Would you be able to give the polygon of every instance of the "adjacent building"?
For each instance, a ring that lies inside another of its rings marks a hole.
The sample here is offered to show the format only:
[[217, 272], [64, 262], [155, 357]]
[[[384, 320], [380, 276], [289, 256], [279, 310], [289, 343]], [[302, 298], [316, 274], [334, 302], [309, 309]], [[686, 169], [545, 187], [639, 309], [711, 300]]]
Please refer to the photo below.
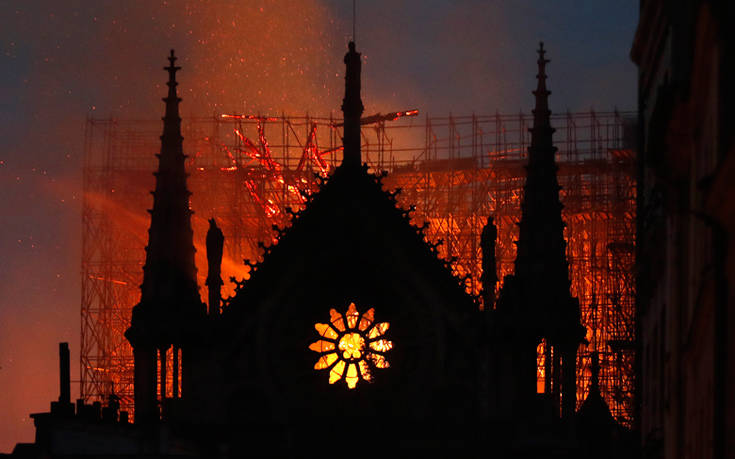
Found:
[[735, 131], [733, 125], [735, 41], [733, 34], [735, 7], [732, 1], [681, 1], [641, 0], [640, 21], [630, 55], [639, 68], [639, 106], [640, 116], [637, 309], [639, 316], [639, 415], [644, 457], [689, 458], [731, 458], [735, 449], [735, 321], [735, 201]]

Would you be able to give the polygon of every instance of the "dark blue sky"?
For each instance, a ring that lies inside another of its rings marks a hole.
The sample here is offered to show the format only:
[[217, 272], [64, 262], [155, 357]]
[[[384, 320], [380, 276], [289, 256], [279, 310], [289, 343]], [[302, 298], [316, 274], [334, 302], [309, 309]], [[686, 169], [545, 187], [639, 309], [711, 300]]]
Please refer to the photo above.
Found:
[[[48, 402], [58, 396], [56, 342], [70, 341], [74, 375], [78, 375], [81, 230], [81, 159], [86, 115], [155, 119], [161, 116], [165, 57], [173, 46], [182, 58], [181, 86], [184, 114], [208, 115], [217, 110], [324, 113], [339, 110], [342, 94], [342, 59], [352, 26], [351, 0], [234, 1], [202, 0], [131, 0], [116, 2], [89, 0], [0, 0], [0, 241], [0, 414], [0, 451], [9, 451], [16, 441], [30, 441], [34, 432], [27, 413], [48, 410]], [[543, 39], [552, 61], [548, 68], [552, 111], [635, 109], [636, 73], [628, 55], [639, 13], [636, 1], [515, 0], [511, 1], [365, 0], [358, 2], [357, 44], [364, 57], [363, 92], [367, 113], [414, 108], [433, 114], [506, 113], [528, 112], [532, 106], [537, 42]]]
[[[432, 113], [483, 113], [528, 111], [533, 100], [529, 90], [535, 86], [535, 51], [539, 41], [544, 41], [552, 62], [549, 66], [549, 84], [553, 92], [551, 103], [555, 111], [598, 109], [635, 109], [635, 68], [628, 56], [637, 20], [638, 6], [636, 1], [581, 2], [568, 0], [540, 1], [521, 0], [513, 1], [415, 1], [365, 2], [365, 6], [358, 5], [357, 42], [367, 57], [369, 66], [366, 70], [366, 99], [375, 91], [383, 97], [391, 96], [400, 101], [418, 101], [421, 108]], [[329, 4], [347, 21], [344, 38], [350, 35], [351, 1], [330, 0]]]

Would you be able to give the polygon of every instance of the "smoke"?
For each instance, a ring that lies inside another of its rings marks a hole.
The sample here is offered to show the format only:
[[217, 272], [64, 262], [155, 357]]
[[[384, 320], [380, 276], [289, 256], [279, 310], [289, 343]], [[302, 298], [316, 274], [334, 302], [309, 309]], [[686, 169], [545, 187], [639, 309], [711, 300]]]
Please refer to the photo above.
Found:
[[[326, 113], [340, 104], [342, 43], [335, 45], [335, 23], [326, 7], [317, 0], [275, 1], [163, 1], [135, 0], [123, 2], [51, 1], [16, 2], [3, 9], [3, 25], [0, 29], [0, 138], [4, 139], [0, 160], [0, 212], [3, 216], [1, 247], [4, 260], [0, 282], [0, 399], [0, 451], [10, 451], [17, 442], [33, 440], [33, 427], [28, 413], [48, 410], [48, 402], [57, 398], [57, 343], [62, 340], [71, 342], [73, 380], [78, 376], [79, 332], [82, 168], [85, 116], [154, 119], [162, 115], [162, 97], [166, 94], [164, 65], [170, 48], [176, 49], [181, 69], [179, 89], [183, 116], [201, 116], [223, 111], [256, 113], [307, 112]], [[233, 272], [237, 269], [234, 261], [225, 260], [226, 271]], [[142, 229], [146, 222], [129, 221]]]

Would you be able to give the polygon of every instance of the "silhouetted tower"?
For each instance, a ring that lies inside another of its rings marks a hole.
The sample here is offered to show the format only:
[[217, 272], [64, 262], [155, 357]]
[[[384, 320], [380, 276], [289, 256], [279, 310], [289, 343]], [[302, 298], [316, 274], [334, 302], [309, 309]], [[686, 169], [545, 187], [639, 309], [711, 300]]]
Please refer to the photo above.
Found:
[[585, 331], [580, 322], [579, 301], [571, 296], [568, 263], [565, 255], [566, 247], [559, 195], [560, 187], [557, 180], [556, 149], [553, 145], [548, 98], [550, 92], [546, 86], [545, 67], [548, 61], [541, 42], [539, 50], [537, 84], [535, 95], [534, 121], [531, 130], [532, 138], [528, 153], [527, 175], [521, 209], [514, 275], [507, 277], [497, 305], [501, 325], [514, 330], [508, 338], [514, 343], [513, 373], [519, 401], [528, 402], [537, 391], [537, 349], [543, 342], [546, 357], [544, 392], [552, 399], [555, 411], [565, 418], [574, 413], [576, 401], [576, 355], [578, 346], [584, 339]]
[[209, 312], [210, 316], [216, 316], [220, 314], [221, 292], [221, 287], [223, 284], [221, 277], [221, 264], [223, 252], [224, 237], [222, 232], [217, 226], [215, 219], [213, 218], [209, 220], [210, 226], [206, 236], [206, 242], [208, 265], [208, 275], [206, 281], [209, 294]]
[[352, 167], [360, 165], [361, 161], [360, 145], [361, 141], [361, 136], [360, 119], [364, 109], [360, 96], [361, 84], [361, 54], [356, 52], [354, 42], [349, 42], [348, 47], [348, 51], [344, 58], [346, 66], [345, 81], [345, 95], [343, 100], [342, 109], [344, 117], [344, 135], [343, 142], [344, 148], [343, 165]]
[[[189, 204], [190, 193], [186, 185], [185, 158], [182, 147], [181, 122], [178, 106], [181, 100], [177, 95], [176, 72], [181, 68], [174, 65], [176, 58], [172, 49], [166, 69], [169, 73], [168, 96], [163, 99], [166, 105], [158, 169], [155, 174], [156, 180], [150, 226], [140, 303], [133, 308], [131, 324], [125, 335], [133, 347], [135, 364], [134, 389], [136, 423], [158, 419], [159, 405], [163, 406], [166, 398], [167, 378], [167, 353], [173, 345], [172, 380], [171, 397], [178, 398], [181, 392], [179, 377], [179, 354], [185, 354], [187, 338], [198, 318], [203, 315], [204, 306], [201, 302], [196, 281], [195, 252]], [[185, 381], [187, 371], [182, 371]]]

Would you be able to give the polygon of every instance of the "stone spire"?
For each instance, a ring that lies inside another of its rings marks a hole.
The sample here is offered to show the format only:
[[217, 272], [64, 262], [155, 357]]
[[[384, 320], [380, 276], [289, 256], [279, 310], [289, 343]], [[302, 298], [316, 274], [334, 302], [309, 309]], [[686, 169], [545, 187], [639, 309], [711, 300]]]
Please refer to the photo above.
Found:
[[[562, 215], [563, 206], [560, 201], [555, 156], [556, 150], [553, 144], [548, 97], [551, 93], [546, 86], [546, 65], [550, 61], [544, 57], [546, 52], [540, 42], [538, 53], [537, 89], [533, 92], [535, 98], [534, 123], [531, 129], [532, 138], [528, 153], [527, 179], [525, 184], [516, 261], [515, 271], [522, 285], [527, 289], [533, 287], [534, 294], [527, 295], [525, 303], [526, 311], [532, 314], [536, 321], [533, 325], [538, 337], [546, 341], [548, 349], [553, 350], [552, 376], [554, 380], [552, 397], [557, 402], [563, 417], [568, 417], [574, 414], [576, 402], [576, 353], [578, 346], [584, 339], [585, 331], [580, 322], [579, 301], [570, 294], [569, 268], [566, 256], [566, 245]], [[551, 359], [552, 352], [547, 352], [547, 358]]]
[[349, 167], [359, 166], [361, 163], [361, 154], [360, 147], [361, 143], [360, 132], [360, 119], [364, 109], [360, 96], [361, 84], [361, 54], [356, 52], [354, 42], [350, 42], [348, 46], [348, 51], [344, 58], [346, 66], [345, 81], [345, 95], [343, 100], [342, 109], [344, 116], [344, 135], [343, 142], [344, 148], [343, 165]]
[[161, 148], [158, 171], [154, 174], [156, 178], [153, 207], [150, 211], [151, 218], [142, 289], [141, 305], [147, 305], [169, 313], [177, 313], [186, 305], [201, 303], [196, 280], [195, 252], [191, 222], [192, 211], [189, 206], [189, 199], [191, 194], [187, 188], [185, 166], [186, 157], [183, 153], [179, 107], [180, 99], [177, 94], [176, 72], [181, 68], [175, 65], [176, 58], [172, 49], [169, 58], [170, 65], [164, 69], [169, 72], [168, 95], [163, 100], [166, 105], [163, 134], [161, 138]]
[[[164, 406], [165, 394], [158, 393], [156, 378], [156, 359], [165, 362], [168, 350], [174, 346], [174, 398], [180, 393], [178, 386], [178, 349], [186, 346], [186, 338], [196, 325], [198, 318], [204, 315], [204, 306], [201, 301], [196, 280], [195, 252], [189, 202], [190, 193], [187, 188], [185, 166], [186, 157], [182, 151], [181, 120], [178, 107], [181, 100], [177, 95], [176, 73], [180, 68], [175, 65], [176, 58], [172, 49], [169, 58], [170, 65], [164, 68], [169, 74], [167, 97], [163, 99], [166, 105], [160, 155], [158, 154], [158, 170], [154, 174], [156, 180], [149, 232], [140, 301], [133, 309], [131, 324], [125, 335], [133, 347], [135, 362], [135, 392], [136, 422], [150, 422], [159, 418], [159, 407]], [[161, 369], [161, 387], [166, 387], [165, 365], [158, 365]]]
[[535, 96], [534, 121], [531, 130], [532, 138], [528, 153], [527, 175], [521, 208], [522, 212], [515, 264], [515, 276], [537, 282], [542, 279], [554, 290], [568, 293], [570, 284], [566, 256], [566, 244], [563, 235], [565, 225], [562, 219], [561, 212], [563, 207], [559, 198], [559, 186], [556, 173], [558, 169], [555, 160], [556, 147], [554, 147], [552, 137], [554, 130], [550, 124], [550, 111], [548, 107], [548, 97], [551, 93], [546, 87], [546, 78], [545, 67], [549, 60], [545, 58], [545, 51], [541, 42], [539, 50], [537, 82], [537, 89], [532, 92]]
[[551, 93], [546, 86], [546, 66], [549, 62], [541, 42], [538, 52], [538, 67], [533, 126], [530, 130], [532, 137], [529, 149], [523, 198], [521, 204], [521, 216], [514, 274], [506, 279], [497, 307], [503, 327], [512, 329], [513, 346], [518, 349], [516, 359], [515, 384], [519, 389], [520, 400], [530, 400], [530, 396], [536, 392], [536, 350], [538, 345], [544, 341], [547, 366], [547, 377], [552, 381], [550, 394], [545, 394], [552, 400], [558, 414], [565, 418], [573, 415], [576, 403], [576, 352], [586, 333], [580, 322], [579, 301], [571, 296], [564, 227], [555, 159], [556, 149], [553, 144], [548, 97]]

